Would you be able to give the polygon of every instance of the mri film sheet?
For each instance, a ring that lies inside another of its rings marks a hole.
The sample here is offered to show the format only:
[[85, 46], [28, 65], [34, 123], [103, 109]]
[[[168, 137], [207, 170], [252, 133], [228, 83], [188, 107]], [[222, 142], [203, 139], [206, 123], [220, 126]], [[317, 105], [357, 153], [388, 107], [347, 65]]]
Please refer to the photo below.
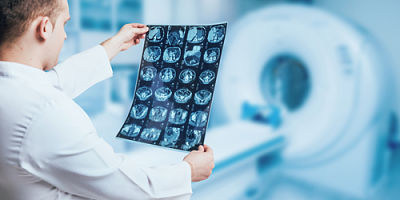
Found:
[[180, 150], [189, 151], [196, 149], [203, 144], [209, 117], [220, 60], [226, 32], [227, 24], [222, 24], [177, 26], [179, 25], [149, 25], [149, 31], [146, 36], [133, 102], [127, 119], [116, 137]]

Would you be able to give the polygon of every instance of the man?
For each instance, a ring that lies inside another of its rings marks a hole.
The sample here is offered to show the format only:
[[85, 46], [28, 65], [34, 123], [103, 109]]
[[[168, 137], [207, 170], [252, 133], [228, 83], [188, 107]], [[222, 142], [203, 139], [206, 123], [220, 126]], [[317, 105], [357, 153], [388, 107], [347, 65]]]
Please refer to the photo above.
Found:
[[200, 146], [199, 150], [189, 153], [182, 162], [172, 165], [149, 168], [143, 167], [127, 156], [115, 154], [110, 146], [99, 137], [85, 112], [72, 100], [95, 83], [111, 76], [112, 72], [109, 61], [118, 53], [138, 44], [148, 30], [144, 24], [127, 24], [114, 36], [100, 45], [74, 56], [57, 65], [57, 59], [66, 37], [64, 26], [69, 19], [68, 0], [1, 0], [0, 5], [0, 150], [0, 185], [12, 186], [12, 182], [19, 184], [11, 190], [18, 194], [25, 194], [23, 199], [107, 199], [111, 200], [136, 199], [187, 199], [191, 196], [191, 181], [200, 181], [208, 178], [214, 166], [212, 150], [207, 146]]

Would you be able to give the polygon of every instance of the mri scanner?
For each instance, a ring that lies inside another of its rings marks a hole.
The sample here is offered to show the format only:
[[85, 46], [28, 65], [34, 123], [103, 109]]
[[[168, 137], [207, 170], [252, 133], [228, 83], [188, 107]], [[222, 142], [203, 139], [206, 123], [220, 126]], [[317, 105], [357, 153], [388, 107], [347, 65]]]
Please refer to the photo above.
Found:
[[[270, 185], [273, 175], [289, 176], [303, 182], [322, 187], [354, 197], [361, 198], [369, 196], [384, 178], [390, 152], [387, 146], [392, 106], [391, 87], [392, 75], [379, 47], [364, 30], [339, 18], [317, 8], [297, 5], [280, 5], [262, 9], [245, 17], [234, 26], [228, 34], [217, 85], [216, 99], [212, 108], [227, 115], [228, 122], [221, 126], [208, 131], [205, 143], [215, 148], [216, 167], [213, 175], [209, 180], [194, 185], [194, 199], [200, 199], [214, 197], [218, 199], [242, 199], [263, 198], [255, 193]], [[260, 112], [254, 112], [258, 107]], [[281, 123], [269, 123], [273, 121]]]

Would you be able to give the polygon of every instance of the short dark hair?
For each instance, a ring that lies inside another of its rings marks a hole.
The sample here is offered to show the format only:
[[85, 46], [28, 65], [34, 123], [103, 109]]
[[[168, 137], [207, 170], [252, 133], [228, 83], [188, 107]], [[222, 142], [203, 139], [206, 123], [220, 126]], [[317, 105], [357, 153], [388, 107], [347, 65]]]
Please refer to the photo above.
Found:
[[6, 41], [13, 42], [25, 32], [34, 19], [40, 16], [48, 16], [54, 25], [58, 16], [60, 5], [59, 0], [0, 0], [0, 45], [4, 44]]

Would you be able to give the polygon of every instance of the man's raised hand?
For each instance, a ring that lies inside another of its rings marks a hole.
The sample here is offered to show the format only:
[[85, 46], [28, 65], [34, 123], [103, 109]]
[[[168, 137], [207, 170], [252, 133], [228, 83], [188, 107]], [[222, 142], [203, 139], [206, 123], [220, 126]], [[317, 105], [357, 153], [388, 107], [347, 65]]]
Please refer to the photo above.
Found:
[[147, 26], [142, 24], [134, 23], [130, 24], [127, 24], [123, 26], [117, 34], [105, 41], [100, 44], [105, 48], [105, 49], [110, 60], [116, 56], [119, 52], [124, 51], [135, 45], [139, 44], [141, 39], [144, 39], [146, 34], [149, 30]]

